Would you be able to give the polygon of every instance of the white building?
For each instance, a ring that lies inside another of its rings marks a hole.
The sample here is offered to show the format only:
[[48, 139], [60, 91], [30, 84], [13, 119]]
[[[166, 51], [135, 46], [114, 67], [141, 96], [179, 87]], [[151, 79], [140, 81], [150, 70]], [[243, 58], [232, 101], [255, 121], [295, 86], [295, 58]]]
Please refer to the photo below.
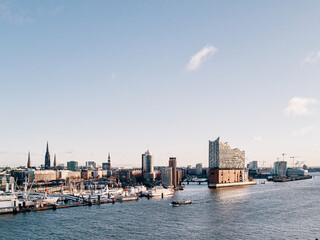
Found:
[[209, 168], [212, 169], [244, 169], [245, 167], [245, 151], [242, 151], [237, 148], [233, 149], [229, 146], [228, 142], [224, 143], [220, 140], [220, 136], [214, 141], [209, 141]]

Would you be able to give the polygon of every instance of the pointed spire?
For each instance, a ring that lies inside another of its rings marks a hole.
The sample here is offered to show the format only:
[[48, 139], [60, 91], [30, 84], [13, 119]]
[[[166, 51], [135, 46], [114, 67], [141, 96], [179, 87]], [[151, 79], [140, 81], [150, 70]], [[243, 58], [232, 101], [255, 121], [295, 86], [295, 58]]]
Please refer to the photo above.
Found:
[[56, 154], [54, 154], [54, 166], [56, 169], [57, 165], [56, 158]]
[[27, 168], [31, 168], [31, 161], [30, 156], [30, 152], [29, 150], [28, 155]]
[[47, 147], [45, 157], [45, 169], [50, 169], [50, 164], [51, 166], [50, 160], [50, 156], [49, 152], [48, 141], [47, 142]]
[[110, 155], [110, 151], [108, 154], [108, 162], [109, 164], [111, 160]]

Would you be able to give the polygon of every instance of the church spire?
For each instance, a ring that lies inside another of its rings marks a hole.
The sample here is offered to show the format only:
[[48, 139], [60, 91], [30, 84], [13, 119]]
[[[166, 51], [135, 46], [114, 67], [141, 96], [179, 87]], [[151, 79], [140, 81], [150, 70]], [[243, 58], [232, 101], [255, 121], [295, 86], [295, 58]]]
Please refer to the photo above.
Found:
[[31, 161], [30, 156], [30, 152], [29, 150], [28, 155], [27, 168], [31, 168]]
[[45, 157], [45, 169], [50, 169], [50, 165], [51, 165], [50, 161], [50, 157], [48, 143], [47, 141], [47, 145]]
[[57, 166], [56, 158], [56, 154], [54, 154], [54, 168], [58, 167]]

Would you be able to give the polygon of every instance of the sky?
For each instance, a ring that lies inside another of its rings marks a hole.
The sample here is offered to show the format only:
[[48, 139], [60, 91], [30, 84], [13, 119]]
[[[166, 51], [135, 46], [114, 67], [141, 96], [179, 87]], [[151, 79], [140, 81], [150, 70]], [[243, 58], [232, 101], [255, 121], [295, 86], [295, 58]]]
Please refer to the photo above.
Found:
[[218, 138], [246, 152], [246, 162], [257, 160], [260, 166], [268, 167], [286, 152], [285, 159], [291, 164], [291, 157], [310, 166], [320, 166], [320, 1], [254, 1], [171, 1], [80, 1], [0, 1], [0, 166], [18, 166], [25, 165], [30, 150], [32, 166], [43, 164], [47, 140], [51, 156], [56, 153], [58, 164], [73, 160], [82, 165], [87, 161], [105, 162], [110, 151], [113, 166], [140, 166], [142, 153], [149, 149], [154, 157], [154, 165], [166, 166], [170, 157], [175, 156], [179, 166], [201, 164], [208, 167], [208, 141]]

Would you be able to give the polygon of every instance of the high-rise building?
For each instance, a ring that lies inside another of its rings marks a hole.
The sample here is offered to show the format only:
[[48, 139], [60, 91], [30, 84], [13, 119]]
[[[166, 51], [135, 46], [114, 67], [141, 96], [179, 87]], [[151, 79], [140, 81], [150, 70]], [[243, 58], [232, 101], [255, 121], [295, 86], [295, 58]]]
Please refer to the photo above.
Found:
[[67, 169], [72, 171], [76, 171], [78, 168], [78, 162], [76, 161], [71, 161], [67, 162]]
[[178, 186], [177, 177], [178, 177], [177, 174], [177, 162], [175, 157], [170, 157], [169, 160], [169, 167], [173, 168], [172, 169], [172, 185], [176, 188]]
[[143, 155], [142, 153], [142, 175], [143, 181], [145, 181], [149, 182], [154, 181], [154, 171], [153, 158], [148, 149]]
[[253, 162], [249, 162], [248, 167], [249, 169], [258, 170], [258, 162], [256, 161], [251, 161]]
[[30, 152], [29, 150], [28, 155], [27, 168], [31, 168], [31, 161], [30, 156]]
[[87, 161], [86, 164], [86, 168], [89, 169], [95, 169], [96, 167], [96, 162], [92, 161]]
[[275, 162], [274, 163], [273, 174], [279, 177], [285, 177], [286, 175], [287, 166], [287, 162], [285, 161], [277, 161]]
[[45, 157], [45, 169], [50, 169], [51, 164], [50, 161], [50, 157], [48, 143], [47, 141], [47, 145]]
[[221, 142], [220, 137], [213, 141], [209, 141], [209, 187], [214, 187], [218, 184], [223, 183], [236, 183], [245, 181], [245, 152], [238, 149], [239, 148], [231, 149], [228, 143]]
[[202, 163], [198, 163], [197, 165], [196, 163], [196, 175], [200, 176], [201, 174], [202, 176]]
[[173, 186], [172, 183], [172, 167], [166, 167], [161, 169], [161, 177], [162, 185], [166, 187]]

